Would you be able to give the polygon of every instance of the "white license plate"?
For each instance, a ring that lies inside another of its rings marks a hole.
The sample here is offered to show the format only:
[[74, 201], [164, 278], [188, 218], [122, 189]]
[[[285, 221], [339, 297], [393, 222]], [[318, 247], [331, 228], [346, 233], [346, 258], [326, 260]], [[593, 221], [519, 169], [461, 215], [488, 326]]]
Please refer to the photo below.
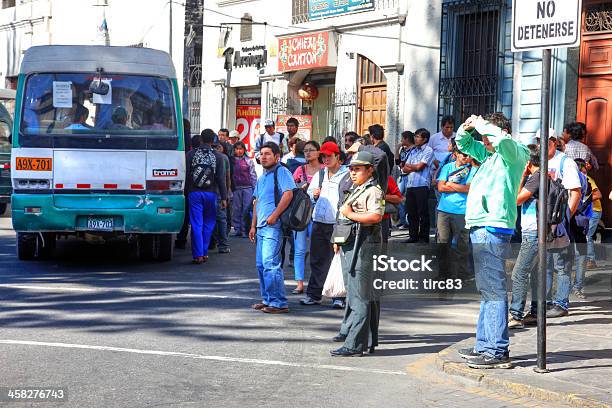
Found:
[[113, 231], [114, 227], [113, 217], [88, 217], [87, 229], [93, 231]]

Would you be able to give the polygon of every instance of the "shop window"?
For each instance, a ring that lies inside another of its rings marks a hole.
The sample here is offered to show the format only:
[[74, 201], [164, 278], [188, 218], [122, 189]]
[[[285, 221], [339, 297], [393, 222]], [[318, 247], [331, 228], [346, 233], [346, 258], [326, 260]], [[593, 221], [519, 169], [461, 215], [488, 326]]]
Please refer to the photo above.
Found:
[[461, 121], [473, 114], [485, 114], [496, 110], [499, 80], [499, 45], [502, 32], [501, 20], [504, 0], [456, 0], [443, 3], [442, 10], [442, 26], [440, 62], [439, 105], [439, 116], [450, 115]]
[[308, 8], [308, 0], [292, 0], [292, 24], [298, 24], [303, 23], [309, 21]]
[[252, 39], [252, 34], [253, 20], [251, 15], [247, 13], [245, 13], [241, 19], [240, 37], [240, 41], [242, 42], [251, 41]]

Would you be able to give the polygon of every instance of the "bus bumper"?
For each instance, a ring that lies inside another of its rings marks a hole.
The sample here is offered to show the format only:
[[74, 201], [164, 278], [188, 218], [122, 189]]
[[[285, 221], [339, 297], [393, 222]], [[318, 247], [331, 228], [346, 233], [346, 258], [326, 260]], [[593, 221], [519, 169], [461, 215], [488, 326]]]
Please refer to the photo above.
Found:
[[13, 228], [19, 232], [59, 232], [72, 233], [81, 231], [86, 232], [98, 232], [88, 228], [88, 221], [89, 217], [106, 218], [112, 218], [112, 231], [102, 231], [120, 234], [145, 233], [178, 233], [183, 225], [185, 200], [183, 194], [177, 195], [73, 195], [12, 194], [12, 216]]

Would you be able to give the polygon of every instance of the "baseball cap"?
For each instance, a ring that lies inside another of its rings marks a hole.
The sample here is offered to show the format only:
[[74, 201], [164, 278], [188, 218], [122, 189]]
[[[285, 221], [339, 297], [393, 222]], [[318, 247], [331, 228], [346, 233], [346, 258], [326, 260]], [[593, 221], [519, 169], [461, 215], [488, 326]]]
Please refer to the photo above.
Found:
[[374, 157], [371, 152], [365, 151], [362, 151], [358, 152], [354, 155], [353, 156], [349, 165], [349, 167], [353, 166], [366, 165], [374, 165]]
[[[551, 128], [549, 128], [549, 138], [553, 138], [556, 139], [558, 138], [556, 133], [555, 129]], [[540, 130], [538, 129], [535, 135], [536, 140], [537, 139], [540, 139]]]
[[535, 135], [531, 134], [524, 134], [520, 136], [520, 141], [523, 145], [528, 146], [538, 145], [538, 139]]
[[229, 138], [239, 138], [239, 132], [235, 130], [231, 130], [229, 134]]
[[331, 142], [326, 142], [321, 146], [320, 153], [328, 156], [340, 153], [338, 145], [336, 143], [329, 141]]
[[266, 119], [264, 123], [264, 127], [273, 126], [275, 126], [275, 122], [274, 121], [270, 119]]

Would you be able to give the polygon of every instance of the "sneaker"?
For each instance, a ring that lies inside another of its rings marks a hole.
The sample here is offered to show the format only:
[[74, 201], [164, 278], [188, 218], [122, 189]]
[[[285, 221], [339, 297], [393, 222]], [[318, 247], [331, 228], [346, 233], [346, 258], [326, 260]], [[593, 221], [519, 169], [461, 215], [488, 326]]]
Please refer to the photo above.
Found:
[[548, 318], [557, 318], [559, 317], [568, 316], [568, 311], [564, 309], [557, 305], [551, 309], [547, 311], [546, 316]]
[[534, 314], [532, 314], [530, 313], [523, 318], [523, 325], [526, 326], [536, 325], [537, 323], [537, 316]]
[[493, 357], [486, 354], [482, 354], [478, 356], [468, 359], [467, 362], [468, 367], [478, 369], [490, 369], [494, 368], [503, 369], [507, 369], [512, 368], [512, 364], [510, 358], [507, 356], [500, 358]]
[[577, 298], [581, 300], [586, 300], [586, 297], [583, 292], [581, 288], [580, 290], [574, 290], [573, 295]]
[[468, 359], [480, 356], [481, 354], [475, 351], [476, 350], [472, 347], [473, 348], [466, 348], [460, 349], [459, 348], [458, 353], [461, 358]]
[[334, 299], [332, 303], [332, 307], [335, 309], [344, 309], [345, 307], [345, 302], [341, 299]]
[[595, 261], [593, 260], [588, 260], [586, 263], [586, 268], [589, 269], [596, 269], [597, 267], [597, 265]]
[[320, 305], [321, 303], [320, 299], [319, 301], [315, 300], [309, 296], [306, 296], [306, 297], [300, 300], [300, 304], [305, 305]]
[[524, 322], [515, 318], [512, 316], [510, 316], [508, 320], [508, 329], [523, 329], [524, 327]]
[[231, 249], [229, 248], [219, 248], [218, 251], [219, 254], [227, 254], [231, 253]]

